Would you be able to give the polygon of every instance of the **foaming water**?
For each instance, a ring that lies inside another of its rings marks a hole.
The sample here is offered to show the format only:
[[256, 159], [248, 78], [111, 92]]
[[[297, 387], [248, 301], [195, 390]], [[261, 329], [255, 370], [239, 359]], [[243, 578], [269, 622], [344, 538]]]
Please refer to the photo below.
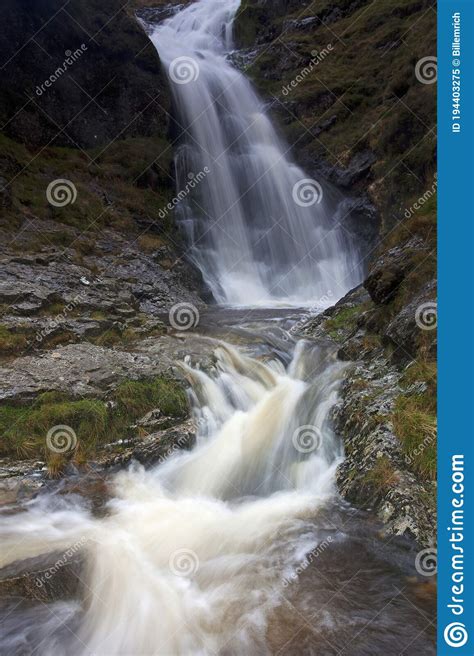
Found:
[[[177, 213], [187, 235], [193, 257], [218, 302], [238, 306], [308, 306], [329, 295], [339, 298], [361, 281], [362, 273], [360, 253], [335, 223], [335, 207], [327, 187], [308, 181], [308, 175], [289, 159], [287, 145], [280, 140], [264, 110], [263, 104], [244, 75], [232, 66], [228, 56], [232, 49], [232, 24], [241, 0], [201, 0], [187, 6], [157, 27], [147, 26], [164, 66], [175, 101], [177, 118], [183, 134], [175, 159], [178, 190], [182, 194]], [[194, 190], [189, 189], [190, 177], [195, 174]], [[206, 170], [207, 175], [196, 177]]]
[[[47, 496], [29, 504], [26, 512], [2, 519], [3, 564], [80, 544], [85, 558], [84, 597], [79, 611], [76, 607], [74, 638], [62, 645], [56, 631], [44, 639], [42, 653], [82, 654], [212, 654], [229, 648], [231, 653], [252, 653], [265, 648], [268, 616], [279, 600], [284, 586], [284, 574], [319, 543], [309, 521], [334, 497], [334, 470], [342, 455], [329, 423], [327, 410], [334, 401], [343, 366], [331, 358], [316, 382], [307, 380], [314, 358], [304, 345], [299, 346], [287, 371], [278, 360], [259, 361], [222, 342], [217, 345], [212, 371], [181, 365], [192, 387], [190, 393], [198, 431], [196, 447], [190, 452], [177, 454], [157, 468], [147, 471], [139, 465], [115, 476], [108, 516], [102, 519], [94, 518], [84, 509]], [[75, 609], [66, 605], [60, 612], [67, 617]], [[298, 432], [300, 426], [308, 426], [305, 436]]]
[[[39, 562], [79, 557], [80, 589], [69, 598], [55, 597], [48, 604], [6, 599], [0, 609], [3, 630], [0, 651], [16, 656], [35, 653], [39, 656], [189, 656], [320, 653], [334, 656], [371, 626], [371, 640], [348, 653], [368, 656], [374, 653], [399, 654], [401, 645], [414, 646], [417, 654], [433, 654], [423, 614], [412, 613], [417, 602], [391, 561], [388, 566], [374, 528], [341, 505], [335, 487], [335, 470], [344, 455], [330, 418], [345, 367], [332, 353], [304, 340], [294, 344], [276, 331], [270, 343], [260, 340], [244, 351], [216, 339], [213, 358], [179, 365], [190, 384], [189, 397], [198, 435], [192, 451], [174, 453], [167, 461], [149, 470], [137, 464], [109, 478], [110, 499], [101, 517], [93, 516], [86, 501], [76, 494], [45, 493], [26, 503], [20, 512], [3, 514], [0, 524], [2, 575], [30, 571], [34, 583], [46, 575]], [[56, 580], [68, 579], [62, 564], [56, 568]], [[407, 545], [396, 551], [393, 560], [407, 557]], [[403, 589], [405, 596], [392, 605], [396, 589]]]

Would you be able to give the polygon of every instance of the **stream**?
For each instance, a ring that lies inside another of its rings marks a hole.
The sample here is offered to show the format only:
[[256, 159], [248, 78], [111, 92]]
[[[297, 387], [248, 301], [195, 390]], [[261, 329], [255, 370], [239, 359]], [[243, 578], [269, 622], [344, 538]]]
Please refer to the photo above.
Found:
[[50, 552], [81, 555], [80, 592], [76, 599], [40, 602], [6, 598], [2, 611], [1, 653], [75, 656], [97, 655], [324, 654], [434, 654], [433, 595], [414, 575], [415, 545], [404, 539], [383, 536], [380, 525], [340, 500], [335, 485], [335, 469], [343, 457], [342, 443], [332, 430], [331, 413], [345, 367], [327, 347], [303, 340], [295, 341], [289, 331], [300, 315], [295, 311], [237, 311], [211, 308], [202, 318], [199, 334], [189, 333], [190, 351], [196, 352], [199, 341], [206, 346], [205, 358], [189, 357], [179, 366], [190, 385], [189, 397], [198, 432], [196, 445], [191, 452], [177, 452], [163, 463], [147, 470], [138, 464], [109, 477], [111, 496], [104, 513], [95, 516], [86, 497], [60, 494], [53, 489], [26, 502], [19, 512], [6, 507], [1, 520], [2, 567]]
[[[85, 494], [62, 494], [53, 486], [20, 506], [3, 508], [0, 529], [3, 546], [0, 562], [14, 577], [23, 561], [52, 553], [71, 553], [80, 559], [80, 592], [63, 598], [31, 601], [8, 595], [2, 601], [0, 651], [11, 656], [182, 656], [298, 654], [367, 656], [371, 655], [434, 654], [434, 597], [429, 586], [414, 575], [416, 546], [406, 539], [386, 537], [379, 522], [347, 505], [337, 494], [335, 472], [345, 455], [340, 437], [334, 433], [331, 416], [347, 366], [328, 345], [293, 338], [291, 330], [309, 307], [322, 309], [362, 281], [361, 252], [337, 225], [338, 201], [288, 159], [288, 148], [279, 138], [250, 82], [231, 63], [233, 21], [241, 0], [202, 0], [185, 6], [160, 25], [145, 25], [168, 74], [183, 137], [176, 151], [176, 179], [182, 195], [176, 214], [190, 246], [190, 255], [219, 305], [203, 310], [198, 327], [180, 334], [179, 348], [188, 354], [176, 365], [187, 383], [191, 411], [198, 431], [194, 449], [174, 452], [163, 463], [147, 469], [137, 464], [107, 477], [109, 499], [102, 514], [95, 513]], [[198, 180], [189, 191], [188, 180]]]

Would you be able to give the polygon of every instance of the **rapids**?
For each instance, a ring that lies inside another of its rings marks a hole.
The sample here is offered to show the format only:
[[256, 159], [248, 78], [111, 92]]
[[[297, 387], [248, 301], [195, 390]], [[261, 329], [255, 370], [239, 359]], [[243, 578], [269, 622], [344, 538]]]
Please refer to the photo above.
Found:
[[[5, 509], [0, 524], [3, 548], [0, 563], [3, 568], [50, 552], [82, 555], [80, 596], [48, 603], [3, 600], [1, 653], [71, 656], [146, 656], [338, 653], [370, 622], [371, 645], [357, 639], [354, 654], [399, 653], [399, 641], [413, 641], [418, 654], [431, 654], [424, 622], [413, 613], [412, 592], [402, 573], [415, 561], [409, 547], [377, 538], [377, 528], [338, 499], [334, 472], [344, 453], [332, 427], [331, 413], [345, 367], [331, 351], [306, 341], [294, 342], [287, 329], [295, 320], [287, 317], [251, 319], [242, 313], [223, 322], [206, 341], [213, 345], [212, 358], [187, 358], [178, 366], [189, 383], [189, 399], [197, 431], [196, 445], [190, 452], [179, 452], [148, 470], [137, 464], [110, 477], [111, 499], [98, 517], [80, 494], [62, 495], [59, 489], [41, 494], [20, 508]], [[237, 348], [231, 342], [247, 343]]]

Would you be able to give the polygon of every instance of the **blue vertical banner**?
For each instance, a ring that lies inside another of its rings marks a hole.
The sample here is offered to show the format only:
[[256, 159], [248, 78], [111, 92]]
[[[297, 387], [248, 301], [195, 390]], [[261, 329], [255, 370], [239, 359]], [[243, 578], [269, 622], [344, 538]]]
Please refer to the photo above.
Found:
[[474, 0], [438, 0], [438, 172], [439, 280], [438, 315], [439, 357], [438, 515], [438, 656], [446, 656], [453, 654], [474, 655], [474, 344], [474, 175], [473, 171], [474, 137]]

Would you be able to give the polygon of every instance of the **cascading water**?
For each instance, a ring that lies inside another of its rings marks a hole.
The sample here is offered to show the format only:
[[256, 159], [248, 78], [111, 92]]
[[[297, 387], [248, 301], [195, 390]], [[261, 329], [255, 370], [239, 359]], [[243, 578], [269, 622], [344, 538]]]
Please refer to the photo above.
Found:
[[[191, 254], [218, 302], [238, 306], [308, 305], [329, 294], [339, 298], [361, 281], [360, 254], [333, 220], [334, 213], [328, 196], [318, 182], [311, 179], [287, 158], [288, 148], [278, 137], [250, 83], [227, 59], [232, 47], [232, 23], [241, 0], [201, 0], [191, 4], [149, 32], [169, 78], [183, 139], [176, 158], [177, 185], [183, 198], [178, 211], [190, 244]], [[195, 175], [194, 190], [189, 193], [189, 175]]]
[[[308, 521], [334, 494], [334, 470], [342, 454], [329, 426], [327, 410], [333, 405], [343, 365], [333, 359], [316, 385], [306, 381], [320, 353], [300, 344], [287, 371], [277, 359], [261, 362], [222, 342], [216, 348], [214, 369], [208, 373], [183, 363], [183, 371], [192, 386], [191, 394], [198, 433], [196, 447], [189, 453], [176, 454], [155, 470], [134, 469], [117, 475], [114, 482], [115, 499], [109, 505], [110, 516], [96, 520], [80, 508], [54, 507], [57, 501], [48, 497], [30, 503], [25, 513], [2, 519], [3, 564], [80, 543], [88, 563], [83, 581], [86, 597], [82, 610], [73, 604], [57, 607], [58, 626], [47, 625], [52, 636], [42, 636], [42, 654], [169, 654], [178, 655], [225, 653], [254, 653], [265, 644], [267, 616], [279, 600], [286, 577], [307, 552], [318, 546], [317, 533]], [[66, 619], [78, 622], [66, 646], [59, 641], [56, 629]], [[17, 645], [9, 635], [3, 645], [13, 655], [26, 636], [16, 628]]]
[[[432, 654], [425, 618], [417, 618], [402, 574], [376, 550], [375, 530], [339, 502], [335, 487], [335, 472], [343, 452], [329, 419], [345, 366], [331, 353], [305, 341], [295, 344], [282, 326], [282, 316], [254, 323], [238, 316], [234, 339], [249, 341], [244, 352], [219, 339], [211, 365], [208, 358], [179, 365], [190, 386], [189, 396], [197, 430], [196, 446], [189, 452], [174, 453], [163, 463], [148, 470], [138, 465], [108, 478], [111, 500], [98, 518], [80, 496], [45, 493], [17, 508], [7, 508], [0, 525], [3, 546], [0, 563], [16, 575], [26, 559], [67, 550], [81, 554], [81, 587], [76, 599], [20, 603], [7, 599], [3, 608], [0, 652], [15, 656], [232, 656], [278, 654], [354, 655], [398, 654], [403, 643], [419, 654]], [[201, 0], [186, 7], [155, 30], [152, 37], [174, 82], [176, 104], [186, 135], [175, 164], [182, 188], [189, 172], [211, 171], [194, 185], [196, 193], [181, 204], [182, 219], [188, 231], [193, 254], [217, 300], [234, 305], [301, 305], [341, 294], [360, 280], [356, 256], [331, 222], [324, 202], [309, 206], [304, 172], [290, 163], [255, 93], [243, 76], [228, 63], [233, 19], [240, 0]], [[183, 65], [197, 80], [182, 85]], [[404, 589], [404, 598], [391, 605], [395, 587]], [[370, 640], [351, 644], [370, 625]]]
[[[400, 654], [400, 644], [411, 644], [418, 655], [433, 653], [426, 641], [426, 620], [413, 613], [413, 601], [401, 599], [391, 606], [394, 588], [402, 588], [409, 595], [404, 579], [369, 550], [375, 546], [374, 529], [356, 519], [338, 502], [334, 484], [335, 470], [342, 457], [341, 447], [331, 428], [330, 414], [345, 365], [313, 344], [280, 339], [271, 323], [257, 328], [272, 337], [273, 347], [259, 340], [247, 353], [218, 341], [212, 365], [206, 356], [206, 369], [185, 362], [180, 367], [190, 383], [190, 398], [197, 430], [197, 443], [191, 452], [178, 452], [149, 471], [138, 465], [109, 478], [111, 499], [98, 517], [92, 514], [86, 501], [75, 494], [46, 493], [24, 504], [20, 514], [7, 508], [0, 521], [0, 567], [10, 568], [10, 579], [27, 561], [35, 584], [54, 574], [60, 581], [69, 559], [81, 555], [80, 590], [75, 600], [42, 601], [21, 603], [14, 598], [0, 606], [2, 625], [0, 652], [14, 656], [219, 656], [320, 654], [335, 656], [370, 624], [370, 643], [346, 654], [368, 656], [374, 653]], [[57, 554], [48, 569], [37, 564], [41, 554]]]

